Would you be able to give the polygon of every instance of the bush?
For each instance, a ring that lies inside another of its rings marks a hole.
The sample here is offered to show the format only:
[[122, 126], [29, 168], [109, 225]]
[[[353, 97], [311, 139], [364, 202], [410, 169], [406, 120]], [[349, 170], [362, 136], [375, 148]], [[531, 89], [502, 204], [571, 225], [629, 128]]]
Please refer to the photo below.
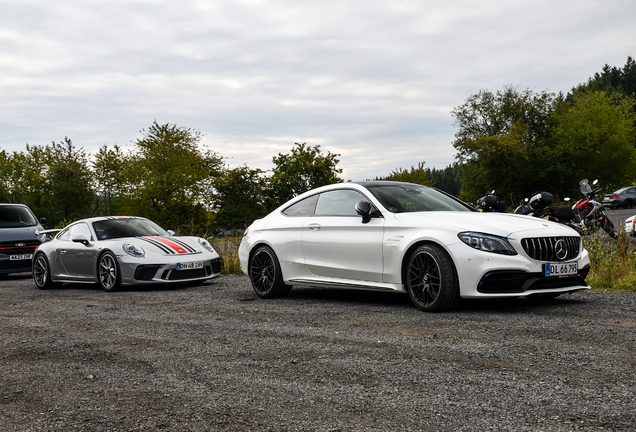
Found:
[[619, 238], [615, 240], [610, 239], [603, 231], [596, 234], [583, 238], [584, 245], [589, 252], [591, 268], [587, 278], [587, 283], [594, 289], [612, 289], [636, 291], [636, 249], [632, 239], [626, 234], [621, 232]]

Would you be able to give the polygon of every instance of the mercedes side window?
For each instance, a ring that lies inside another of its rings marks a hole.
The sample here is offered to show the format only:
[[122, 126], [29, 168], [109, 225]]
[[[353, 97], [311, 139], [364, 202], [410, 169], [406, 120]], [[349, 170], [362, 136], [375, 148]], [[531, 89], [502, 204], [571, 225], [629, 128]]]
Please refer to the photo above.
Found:
[[318, 199], [318, 194], [316, 194], [300, 201], [288, 207], [281, 212], [288, 216], [310, 216], [314, 214], [314, 210], [316, 207], [316, 202]]
[[343, 189], [341, 190], [335, 190], [321, 193], [318, 199], [315, 211], [315, 216], [358, 216], [355, 206], [358, 201], [368, 201], [362, 194], [354, 190], [348, 189]]

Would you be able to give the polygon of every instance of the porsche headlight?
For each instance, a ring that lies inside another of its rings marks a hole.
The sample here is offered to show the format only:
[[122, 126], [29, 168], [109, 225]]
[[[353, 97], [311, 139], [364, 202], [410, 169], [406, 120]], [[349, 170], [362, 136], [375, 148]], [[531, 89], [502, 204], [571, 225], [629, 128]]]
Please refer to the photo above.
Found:
[[214, 252], [214, 250], [210, 243], [206, 240], [202, 238], [199, 238], [198, 240], [199, 244], [210, 252]]
[[514, 255], [518, 254], [506, 238], [482, 233], [472, 232], [463, 232], [458, 234], [459, 239], [469, 246], [476, 249], [483, 251], [506, 255]]
[[140, 247], [133, 243], [125, 243], [124, 245], [123, 243], [123, 248], [126, 253], [134, 257], [143, 257], [146, 255], [145, 254], [144, 250]]

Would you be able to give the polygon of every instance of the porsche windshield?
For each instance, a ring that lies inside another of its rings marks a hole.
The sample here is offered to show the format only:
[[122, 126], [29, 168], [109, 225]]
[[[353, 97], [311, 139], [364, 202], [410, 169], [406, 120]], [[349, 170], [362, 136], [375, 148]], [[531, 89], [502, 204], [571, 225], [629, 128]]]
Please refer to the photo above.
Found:
[[422, 186], [402, 184], [403, 185], [368, 185], [367, 188], [385, 207], [389, 211], [394, 213], [413, 212], [436, 211], [473, 211], [458, 200], [444, 194], [432, 188]]
[[127, 237], [156, 236], [170, 236], [167, 232], [150, 220], [138, 218], [123, 218], [119, 219], [111, 219], [92, 222], [98, 240], [102, 240]]
[[15, 205], [0, 205], [0, 228], [15, 228], [35, 226], [38, 222], [28, 208]]

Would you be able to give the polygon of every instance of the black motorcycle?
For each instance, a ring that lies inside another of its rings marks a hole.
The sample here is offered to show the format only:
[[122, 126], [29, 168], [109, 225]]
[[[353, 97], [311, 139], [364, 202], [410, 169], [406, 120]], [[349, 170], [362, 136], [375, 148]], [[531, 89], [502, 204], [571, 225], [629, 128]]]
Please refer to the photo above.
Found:
[[488, 194], [479, 198], [476, 203], [475, 206], [476, 209], [481, 212], [498, 212], [503, 213], [507, 212], [507, 205], [505, 201], [501, 200], [496, 196], [494, 195], [495, 191], [493, 190]]
[[517, 214], [529, 215], [534, 217], [541, 218], [566, 225], [574, 229], [578, 232], [582, 234], [580, 227], [580, 219], [576, 213], [571, 207], [565, 206], [560, 206], [556, 207], [552, 206], [553, 200], [553, 196], [548, 192], [535, 192], [530, 199], [526, 199], [515, 209], [514, 213]]

